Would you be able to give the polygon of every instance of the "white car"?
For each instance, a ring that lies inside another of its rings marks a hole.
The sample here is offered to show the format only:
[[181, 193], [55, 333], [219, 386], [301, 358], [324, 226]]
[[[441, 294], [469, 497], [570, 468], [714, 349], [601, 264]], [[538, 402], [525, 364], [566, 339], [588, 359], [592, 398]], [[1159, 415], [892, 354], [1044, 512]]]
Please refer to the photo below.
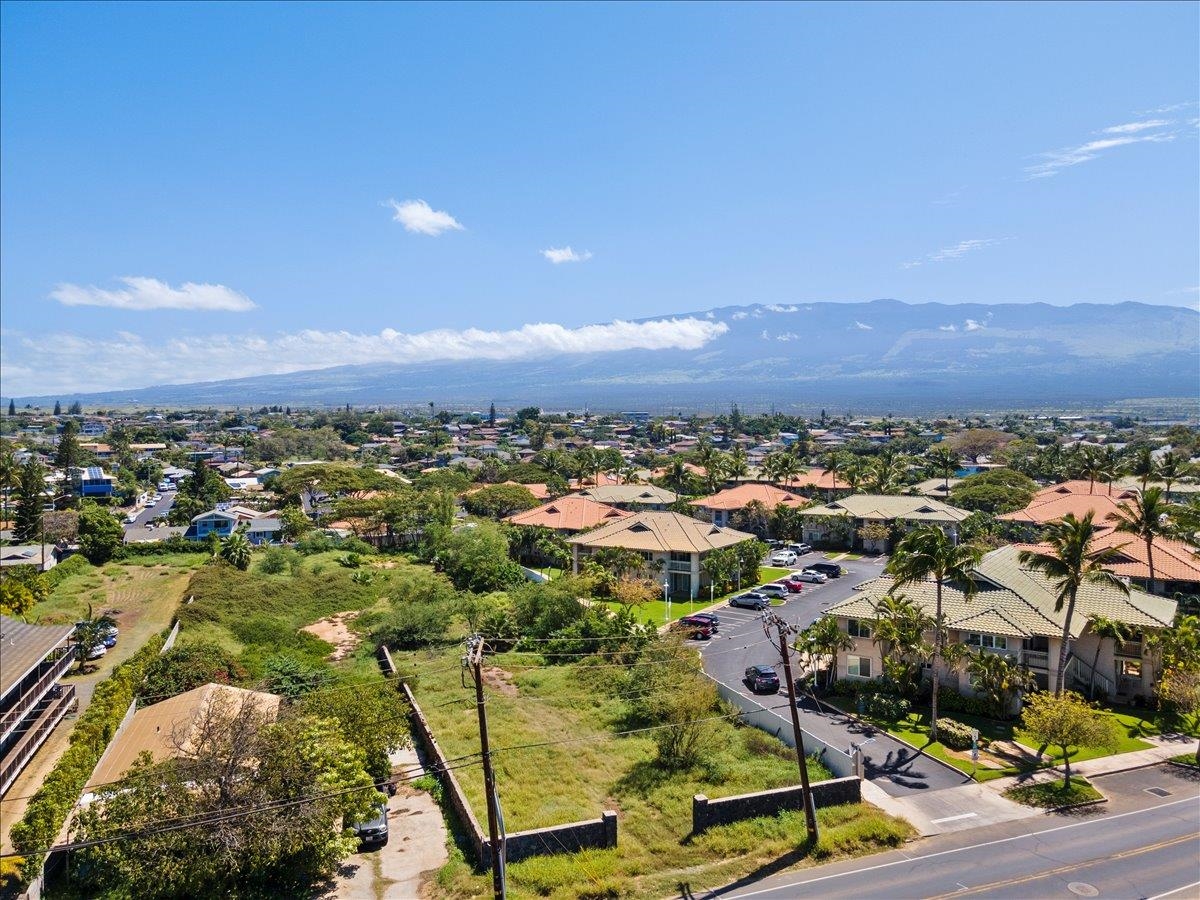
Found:
[[793, 577], [797, 580], [809, 583], [820, 584], [826, 583], [828, 580], [827, 576], [821, 573], [809, 570], [804, 570]]
[[789, 550], [782, 550], [772, 554], [769, 561], [772, 565], [783, 566], [791, 566], [796, 563], [797, 557], [795, 553]]
[[791, 594], [784, 585], [776, 583], [772, 583], [759, 586], [754, 589], [756, 593], [763, 594], [770, 598], [774, 598], [787, 599]]

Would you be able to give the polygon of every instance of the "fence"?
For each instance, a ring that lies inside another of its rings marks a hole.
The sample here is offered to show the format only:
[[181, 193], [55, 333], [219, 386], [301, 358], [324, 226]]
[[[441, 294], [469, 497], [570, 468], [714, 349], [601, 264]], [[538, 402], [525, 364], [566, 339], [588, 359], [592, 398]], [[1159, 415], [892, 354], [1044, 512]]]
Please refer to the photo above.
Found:
[[[741, 718], [744, 722], [772, 734], [788, 746], [794, 748], [796, 744], [792, 726], [779, 715], [714, 678], [721, 698], [743, 710]], [[844, 751], [831, 745], [812, 734], [801, 729], [806, 753], [815, 757], [839, 779], [857, 775], [853, 758]]]
[[[592, 848], [609, 848], [617, 846], [617, 815], [606, 810], [598, 820], [584, 821], [510, 833], [505, 836], [505, 857], [510, 863], [535, 856], [577, 851]], [[451, 807], [462, 826], [478, 867], [485, 870], [490, 868], [491, 854], [490, 840], [475, 815], [457, 779], [408, 685], [402, 682], [402, 688], [410, 707], [414, 735], [434, 767]], [[388, 655], [387, 664], [392, 663]]]

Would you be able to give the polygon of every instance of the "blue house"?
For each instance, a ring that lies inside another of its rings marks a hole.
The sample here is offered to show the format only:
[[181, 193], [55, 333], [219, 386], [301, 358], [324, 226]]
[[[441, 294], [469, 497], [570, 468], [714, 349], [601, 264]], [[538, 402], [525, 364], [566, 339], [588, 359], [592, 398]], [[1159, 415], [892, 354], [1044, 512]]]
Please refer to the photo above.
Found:
[[106, 473], [99, 467], [88, 467], [86, 468], [72, 468], [71, 473], [72, 490], [80, 496], [91, 498], [110, 498], [114, 491], [114, 477]]
[[215, 534], [220, 538], [225, 538], [244, 525], [246, 537], [254, 545], [280, 542], [283, 523], [277, 518], [272, 517], [254, 518], [244, 518], [235, 513], [221, 510], [212, 510], [193, 517], [190, 525], [184, 535], [186, 539], [200, 541], [206, 540], [210, 534]]

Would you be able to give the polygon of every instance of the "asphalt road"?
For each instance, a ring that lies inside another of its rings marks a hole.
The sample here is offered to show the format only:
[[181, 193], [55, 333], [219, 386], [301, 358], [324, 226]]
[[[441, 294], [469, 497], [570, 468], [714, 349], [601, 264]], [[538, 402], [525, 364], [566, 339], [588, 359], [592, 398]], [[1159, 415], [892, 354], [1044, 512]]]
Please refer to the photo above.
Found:
[[144, 526], [153, 519], [166, 516], [172, 508], [176, 494], [174, 490], [160, 492], [162, 499], [153, 507], [145, 507], [139, 513], [135, 522], [123, 525], [125, 535], [124, 539], [126, 543], [139, 541], [162, 540], [175, 533], [181, 533], [187, 529], [180, 528], [170, 529], [159, 527], [152, 529], [148, 529]]
[[1030, 819], [921, 840], [901, 850], [782, 875], [751, 876], [737, 883], [696, 896], [764, 900], [791, 900], [798, 897], [887, 898], [891, 900], [961, 896], [992, 898], [1059, 898], [1085, 897], [1168, 898], [1179, 900], [1200, 896], [1200, 781], [1175, 767], [1163, 765], [1093, 779], [1097, 787], [1110, 798], [1110, 803], [1068, 813], [1049, 813], [1042, 819]]
[[[864, 775], [892, 796], [907, 796], [962, 785], [966, 780], [961, 773], [913, 750], [882, 731], [847, 720], [842, 716], [820, 712], [811, 701], [801, 703], [801, 727], [832, 746], [848, 749], [850, 743], [863, 744]], [[757, 611], [726, 606], [717, 611], [721, 622], [718, 636], [709, 641], [698, 642], [706, 673], [748, 697], [754, 697], [766, 707], [778, 707], [780, 698], [752, 695], [742, 680], [746, 667], [755, 664], [773, 665], [783, 679], [776, 638], [764, 635], [760, 615]], [[800, 594], [792, 594], [784, 605], [772, 609], [786, 621], [803, 630], [833, 604], [853, 595], [856, 584], [879, 576], [887, 559], [878, 557], [839, 562], [848, 573], [822, 584], [805, 584]], [[810, 553], [803, 557], [796, 568], [827, 560], [824, 553]], [[786, 709], [772, 711], [785, 728], [793, 727]]]

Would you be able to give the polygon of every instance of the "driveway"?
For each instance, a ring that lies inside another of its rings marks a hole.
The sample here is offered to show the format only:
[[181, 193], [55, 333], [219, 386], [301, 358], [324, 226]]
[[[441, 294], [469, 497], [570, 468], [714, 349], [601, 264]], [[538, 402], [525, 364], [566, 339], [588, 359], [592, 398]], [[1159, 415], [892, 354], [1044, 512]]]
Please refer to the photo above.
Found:
[[[892, 797], [907, 797], [958, 787], [970, 781], [964, 774], [914, 750], [879, 729], [818, 708], [809, 698], [799, 701], [801, 728], [832, 746], [849, 749], [851, 744], [862, 744], [865, 777]], [[695, 642], [701, 653], [706, 673], [748, 699], [753, 697], [742, 681], [744, 669], [753, 664], [779, 665], [777, 637], [764, 635], [760, 612], [726, 606], [717, 609], [721, 622], [719, 636], [705, 642]], [[880, 575], [886, 558], [876, 557], [857, 560], [838, 560], [847, 573], [824, 584], [805, 584], [800, 594], [792, 594], [783, 606], [772, 609], [787, 622], [803, 630], [833, 604], [854, 595], [854, 586]], [[795, 568], [827, 560], [826, 554], [810, 553], [803, 557]], [[771, 712], [787, 730], [791, 728], [790, 716], [779, 709]], [[778, 700], [759, 696], [755, 699], [766, 706], [779, 706]]]

